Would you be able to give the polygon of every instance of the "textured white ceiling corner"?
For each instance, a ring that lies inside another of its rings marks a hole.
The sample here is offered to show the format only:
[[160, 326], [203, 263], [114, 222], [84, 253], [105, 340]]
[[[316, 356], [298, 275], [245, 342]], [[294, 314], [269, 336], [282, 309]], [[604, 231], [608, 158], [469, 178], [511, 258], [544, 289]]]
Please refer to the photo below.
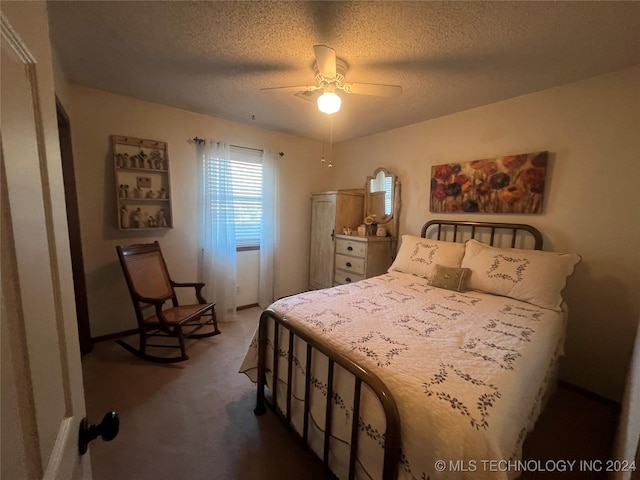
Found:
[[48, 3], [51, 39], [67, 78], [73, 83], [256, 126], [325, 141], [329, 140], [329, 117], [319, 112], [314, 103], [289, 94], [262, 92], [262, 88], [314, 84], [313, 44], [330, 45], [348, 65], [347, 82], [401, 84], [404, 93], [396, 99], [344, 94], [342, 110], [333, 117], [333, 141], [337, 143], [640, 64], [640, 2], [325, 2], [219, 1], [197, 2], [150, 1], [134, 2], [52, 1]]

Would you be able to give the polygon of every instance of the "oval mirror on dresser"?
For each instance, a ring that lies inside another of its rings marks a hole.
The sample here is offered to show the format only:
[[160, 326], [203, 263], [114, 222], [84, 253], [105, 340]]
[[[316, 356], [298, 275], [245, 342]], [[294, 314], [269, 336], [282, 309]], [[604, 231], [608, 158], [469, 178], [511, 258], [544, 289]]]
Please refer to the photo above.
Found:
[[375, 215], [375, 223], [384, 227], [385, 234], [391, 237], [392, 246], [394, 257], [397, 244], [398, 229], [399, 225], [400, 201], [400, 182], [397, 176], [393, 173], [384, 168], [379, 168], [374, 171], [373, 176], [368, 176], [365, 183], [364, 194], [364, 217]]
[[393, 219], [395, 211], [395, 190], [396, 176], [383, 168], [380, 168], [375, 171], [373, 176], [368, 176], [365, 186], [365, 217], [375, 215], [376, 223], [381, 224], [387, 223]]

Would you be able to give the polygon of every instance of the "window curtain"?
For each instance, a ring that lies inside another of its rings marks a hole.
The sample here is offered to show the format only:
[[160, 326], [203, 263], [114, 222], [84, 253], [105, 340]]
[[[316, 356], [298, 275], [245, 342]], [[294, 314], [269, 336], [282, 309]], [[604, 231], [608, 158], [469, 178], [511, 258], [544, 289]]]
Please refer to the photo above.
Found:
[[231, 175], [229, 146], [221, 142], [212, 141], [198, 146], [198, 156], [200, 177], [199, 188], [199, 248], [200, 252], [199, 267], [200, 281], [205, 283], [204, 295], [208, 301], [216, 303], [216, 313], [220, 321], [233, 321], [236, 316], [236, 304], [237, 262]]
[[277, 195], [278, 175], [278, 170], [274, 152], [264, 151], [262, 160], [263, 164], [262, 193], [263, 200], [261, 226], [260, 251], [259, 278], [258, 303], [261, 308], [267, 308], [275, 299], [275, 274], [276, 248], [278, 236], [278, 199]]

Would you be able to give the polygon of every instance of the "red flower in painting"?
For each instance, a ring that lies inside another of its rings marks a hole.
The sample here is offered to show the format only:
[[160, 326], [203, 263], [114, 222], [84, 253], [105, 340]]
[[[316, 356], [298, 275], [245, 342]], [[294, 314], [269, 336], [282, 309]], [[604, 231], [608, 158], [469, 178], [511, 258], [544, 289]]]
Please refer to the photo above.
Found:
[[531, 160], [531, 164], [536, 167], [543, 168], [545, 168], [547, 164], [548, 156], [548, 152], [539, 152], [535, 154], [534, 153]]
[[451, 176], [453, 172], [453, 169], [451, 165], [442, 165], [434, 167], [434, 172], [433, 177], [443, 181], [448, 181]]
[[507, 169], [512, 170], [517, 170], [525, 164], [527, 160], [527, 155], [526, 154], [522, 155], [516, 155], [503, 157], [502, 163]]
[[465, 175], [463, 174], [459, 174], [461, 175], [456, 175], [455, 179], [454, 177], [454, 182], [459, 184], [462, 185], [468, 182], [469, 182], [469, 178]]
[[446, 199], [447, 195], [445, 191], [445, 185], [443, 184], [438, 184], [436, 188], [433, 193], [436, 198], [440, 200], [442, 200]]
[[484, 195], [482, 196], [489, 194], [493, 189], [493, 187], [487, 182], [482, 182], [476, 188], [476, 192], [480, 195]]
[[535, 183], [544, 182], [545, 176], [545, 170], [540, 168], [529, 168], [523, 172], [520, 178], [523, 182], [528, 183]]
[[541, 194], [544, 192], [545, 182], [543, 181], [538, 181], [534, 182], [531, 182], [529, 188], [532, 193]]
[[482, 167], [482, 169], [483, 173], [487, 175], [491, 175], [497, 172], [498, 168], [497, 164], [495, 162], [491, 161], [485, 161], [485, 162]]

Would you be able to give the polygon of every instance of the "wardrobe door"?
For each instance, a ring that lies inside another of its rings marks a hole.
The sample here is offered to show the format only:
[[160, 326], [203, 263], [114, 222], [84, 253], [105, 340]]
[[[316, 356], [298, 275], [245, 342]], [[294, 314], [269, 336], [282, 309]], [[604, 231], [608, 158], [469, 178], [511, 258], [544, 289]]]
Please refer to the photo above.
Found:
[[319, 194], [312, 194], [312, 210], [311, 233], [310, 260], [310, 287], [314, 289], [326, 288], [333, 285], [334, 253], [335, 223], [336, 225], [336, 193], [321, 193]]

